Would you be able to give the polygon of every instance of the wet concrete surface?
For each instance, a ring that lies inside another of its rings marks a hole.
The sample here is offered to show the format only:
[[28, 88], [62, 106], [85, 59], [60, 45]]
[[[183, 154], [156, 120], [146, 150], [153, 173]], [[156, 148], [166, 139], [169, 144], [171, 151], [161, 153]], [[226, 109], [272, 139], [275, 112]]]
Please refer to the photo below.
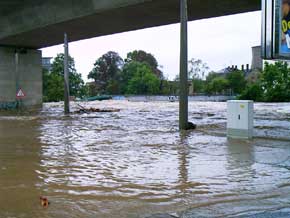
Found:
[[[1, 112], [0, 119], [0, 217], [39, 217], [50, 218], [65, 217], [74, 218], [81, 217], [140, 218], [149, 217], [155, 214], [175, 214], [184, 218], [207, 217], [282, 217], [290, 214], [290, 104], [255, 104], [255, 138], [251, 140], [228, 140], [225, 135], [226, 111], [226, 103], [207, 102], [190, 102], [189, 120], [199, 125], [197, 130], [179, 133], [178, 128], [178, 103], [108, 101], [101, 102], [79, 103], [87, 107], [110, 108], [119, 108], [121, 112], [107, 113], [73, 114], [69, 116], [62, 115], [62, 103], [45, 104], [42, 110], [28, 113]], [[39, 196], [46, 196], [52, 204], [44, 210], [39, 203]], [[73, 111], [79, 107], [73, 103]]]

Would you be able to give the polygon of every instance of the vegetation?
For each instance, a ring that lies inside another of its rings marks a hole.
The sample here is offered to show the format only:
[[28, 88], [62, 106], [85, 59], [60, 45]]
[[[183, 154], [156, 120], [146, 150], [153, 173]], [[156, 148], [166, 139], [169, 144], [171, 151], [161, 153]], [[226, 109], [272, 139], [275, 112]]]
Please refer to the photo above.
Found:
[[[53, 102], [62, 101], [64, 98], [64, 54], [58, 54], [54, 60], [52, 64], [52, 68], [50, 72], [43, 68], [43, 94], [45, 102]], [[80, 98], [84, 97], [87, 93], [87, 89], [82, 78], [80, 74], [76, 72], [74, 59], [71, 57], [69, 57], [69, 70], [70, 88], [70, 92], [71, 96], [79, 97]]]
[[137, 66], [135, 73], [134, 71], [133, 75], [128, 82], [126, 90], [126, 94], [135, 94], [140, 95], [145, 93], [150, 95], [159, 94], [160, 82], [159, 78], [153, 73], [151, 68], [147, 64], [141, 63]]
[[240, 99], [268, 102], [290, 102], [290, 69], [286, 62], [277, 62], [273, 64], [266, 63], [263, 72], [253, 72], [255, 79], [247, 79], [244, 72], [236, 69], [230, 71], [225, 74], [219, 74], [212, 72], [207, 75], [205, 81], [202, 78], [208, 69], [206, 64], [199, 60], [193, 60], [189, 61], [191, 66], [189, 73], [191, 79], [196, 93], [205, 93], [209, 95], [216, 94], [236, 95]]
[[241, 93], [245, 88], [246, 86], [246, 81], [244, 72], [239, 70], [234, 70], [234, 71], [226, 75], [226, 79], [228, 84], [228, 88], [231, 90], [234, 95], [237, 94]]
[[124, 60], [120, 57], [118, 53], [111, 51], [107, 53], [106, 53], [95, 62], [94, 67], [88, 76], [89, 79], [93, 79], [97, 88], [97, 89], [101, 94], [105, 93], [112, 94], [119, 94], [120, 92], [120, 84], [117, 82], [120, 80], [122, 68], [124, 64]]
[[136, 50], [127, 54], [125, 61], [120, 57], [118, 53], [113, 52], [109, 52], [105, 54], [95, 62], [93, 70], [89, 73], [88, 78], [94, 80], [95, 86], [90, 90], [92, 95], [96, 93], [101, 94], [141, 94], [153, 95], [156, 94], [170, 94], [170, 85], [165, 80], [162, 71], [157, 67], [159, 66], [157, 61], [153, 55], [144, 51], [139, 50], [139, 51]]
[[290, 102], [290, 69], [286, 62], [276, 62], [273, 64], [265, 63], [264, 69], [261, 73], [257, 81], [253, 83], [249, 83], [246, 88], [239, 97], [239, 99], [246, 99], [258, 101], [271, 102]]
[[209, 68], [207, 64], [203, 62], [199, 59], [194, 59], [194, 58], [189, 61], [189, 68], [188, 77], [191, 81], [192, 79], [193, 92], [196, 93], [201, 93], [205, 92], [205, 83], [204, 78], [208, 72], [209, 70]]
[[165, 77], [163, 77], [163, 72], [157, 68], [159, 67], [159, 66], [157, 61], [153, 55], [144, 51], [140, 50], [136, 50], [127, 54], [127, 58], [125, 60], [126, 63], [137, 62], [141, 63], [146, 64], [150, 67], [153, 73], [161, 80]]
[[[93, 96], [101, 94], [118, 95], [116, 94], [137, 95], [178, 95], [179, 80], [177, 75], [175, 81], [170, 81], [164, 77], [163, 73], [159, 68], [158, 62], [153, 55], [141, 50], [128, 53], [126, 58], [123, 60], [118, 53], [112, 51], [108, 52], [97, 59], [88, 77], [94, 81], [85, 85], [80, 74], [76, 72], [74, 59], [69, 56], [70, 90], [71, 95], [77, 97], [81, 98], [88, 95]], [[209, 68], [207, 64], [198, 59], [191, 59], [189, 62], [189, 70], [188, 74], [189, 78], [192, 82], [193, 94], [201, 94], [214, 95], [218, 94], [231, 95], [236, 95], [240, 99], [245, 99], [257, 101], [274, 102], [283, 102], [290, 101], [290, 69], [286, 63], [282, 62], [277, 62], [273, 64], [266, 63], [263, 72], [253, 72], [250, 77], [246, 78], [245, 72], [235, 69], [229, 69], [224, 73], [219, 73], [209, 72]], [[43, 70], [44, 83], [43, 85], [44, 101], [61, 101], [64, 97], [64, 88], [63, 69], [64, 55], [59, 53], [53, 62], [51, 71]]]

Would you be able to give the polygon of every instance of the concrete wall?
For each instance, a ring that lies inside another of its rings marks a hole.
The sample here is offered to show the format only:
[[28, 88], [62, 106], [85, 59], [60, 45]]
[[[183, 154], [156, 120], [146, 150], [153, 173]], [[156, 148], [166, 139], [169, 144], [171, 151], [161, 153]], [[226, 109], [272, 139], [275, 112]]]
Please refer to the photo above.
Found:
[[17, 101], [16, 98], [17, 86], [21, 87], [21, 88], [26, 95], [21, 101], [22, 106], [27, 106], [40, 105], [42, 102], [42, 79], [41, 56], [41, 51], [37, 50], [25, 50], [27, 52], [19, 53], [18, 64], [18, 70], [16, 70], [16, 66], [15, 49], [6, 47], [0, 47], [0, 108], [11, 108], [15, 107]]
[[[235, 98], [235, 96], [224, 96], [221, 95], [217, 96], [189, 96], [188, 99], [190, 101], [201, 101], [208, 102], [206, 101], [215, 102], [224, 102], [228, 100], [234, 100]], [[126, 99], [133, 102], [143, 102], [160, 101], [164, 101], [168, 102], [169, 100], [169, 96], [126, 96], [125, 99]], [[119, 100], [117, 99], [123, 100], [123, 99], [120, 95], [119, 97], [115, 97], [112, 99]], [[178, 97], [176, 96], [170, 96], [173, 97], [176, 102], [178, 101]]]

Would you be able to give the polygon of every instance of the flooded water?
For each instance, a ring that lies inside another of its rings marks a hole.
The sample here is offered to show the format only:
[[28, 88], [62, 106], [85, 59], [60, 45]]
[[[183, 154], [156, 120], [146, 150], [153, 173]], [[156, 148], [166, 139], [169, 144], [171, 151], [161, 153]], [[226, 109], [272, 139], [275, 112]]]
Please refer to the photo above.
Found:
[[[226, 135], [226, 103], [190, 102], [189, 119], [199, 125], [196, 131], [179, 133], [178, 128], [178, 103], [145, 102], [108, 101], [102, 102], [80, 103], [84, 106], [102, 108], [120, 108], [120, 112], [109, 113], [73, 114], [67, 117], [62, 115], [62, 104], [46, 104], [41, 111], [30, 113], [2, 113], [0, 117], [0, 218], [29, 218], [33, 217], [52, 218], [91, 218], [95, 217], [126, 218], [142, 218], [157, 213], [176, 213], [183, 218], [204, 217], [246, 217], [259, 213], [290, 213], [290, 104], [255, 104], [255, 138], [251, 140], [227, 140]], [[47, 208], [42, 208], [39, 202], [39, 196], [46, 196], [52, 204]], [[73, 104], [73, 110], [77, 110], [77, 105]]]

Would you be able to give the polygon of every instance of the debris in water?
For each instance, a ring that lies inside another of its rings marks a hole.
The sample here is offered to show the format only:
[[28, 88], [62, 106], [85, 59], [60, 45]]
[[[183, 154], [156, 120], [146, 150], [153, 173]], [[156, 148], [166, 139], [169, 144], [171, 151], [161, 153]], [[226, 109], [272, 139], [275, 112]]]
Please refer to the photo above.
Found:
[[88, 113], [101, 112], [105, 113], [108, 112], [106, 113], [111, 112], [120, 112], [120, 109], [107, 109], [91, 108], [88, 109], [84, 108], [86, 109], [81, 109], [75, 112], [78, 113]]
[[93, 107], [89, 108], [86, 108], [80, 105], [77, 105], [81, 108], [77, 111], [75, 112], [78, 113], [90, 113], [101, 112], [99, 113], [103, 112], [101, 113], [116, 112], [120, 112], [120, 109], [106, 108], [108, 109], [91, 108]]
[[188, 122], [186, 130], [195, 130], [197, 127], [197, 125], [191, 122]]
[[40, 196], [40, 202], [42, 207], [47, 208], [49, 206], [50, 202], [49, 202], [47, 197]]

